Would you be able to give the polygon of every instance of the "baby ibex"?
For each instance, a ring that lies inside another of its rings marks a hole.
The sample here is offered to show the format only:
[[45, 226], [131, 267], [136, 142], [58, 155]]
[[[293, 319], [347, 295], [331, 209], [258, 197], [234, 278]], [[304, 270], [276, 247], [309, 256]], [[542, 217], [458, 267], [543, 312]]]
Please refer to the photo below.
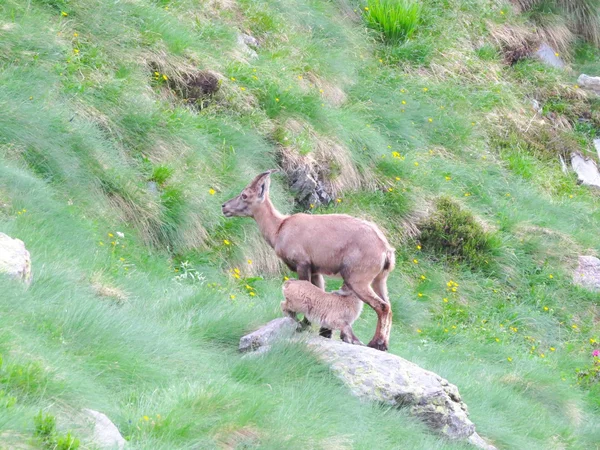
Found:
[[328, 293], [307, 281], [295, 280], [287, 280], [283, 286], [283, 292], [285, 299], [281, 304], [281, 308], [284, 314], [296, 320], [296, 314], [301, 313], [312, 322], [317, 322], [322, 326], [332, 330], [340, 330], [340, 338], [345, 342], [360, 345], [364, 344], [353, 334], [352, 325], [362, 312], [363, 302], [351, 291], [344, 286], [340, 291]]
[[[378, 318], [375, 335], [368, 345], [374, 348], [385, 351], [388, 347], [392, 320], [392, 311], [389, 303], [386, 283], [389, 273], [393, 270], [395, 261], [395, 250], [391, 247], [383, 234], [375, 224], [346, 215], [337, 214], [319, 215], [303, 214], [283, 215], [275, 209], [269, 198], [270, 175], [275, 170], [270, 170], [259, 175], [235, 197], [222, 205], [223, 214], [227, 217], [237, 216], [254, 218], [264, 238], [291, 270], [296, 271], [300, 280], [306, 280], [323, 289], [324, 285], [323, 275], [341, 275], [346, 286], [362, 300], [374, 309]], [[322, 335], [331, 336], [331, 330], [321, 329]]]

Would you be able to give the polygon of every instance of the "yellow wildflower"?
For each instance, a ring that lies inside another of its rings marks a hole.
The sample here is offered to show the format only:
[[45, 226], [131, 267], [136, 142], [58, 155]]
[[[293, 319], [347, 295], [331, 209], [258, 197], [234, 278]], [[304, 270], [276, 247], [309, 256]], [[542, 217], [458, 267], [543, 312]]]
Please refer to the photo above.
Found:
[[275, 101], [278, 102], [281, 100], [279, 98], [275, 98]]
[[395, 177], [396, 182], [397, 181], [400, 181], [402, 179], [399, 177]]
[[242, 91], [245, 91], [247, 89], [244, 87], [240, 87], [241, 92]]
[[301, 80], [304, 78], [300, 75], [298, 75], [298, 79]]
[[168, 79], [167, 75], [163, 74], [162, 76], [163, 80], [166, 80], [164, 81], [168, 80]]
[[421, 250], [422, 246], [421, 248], [421, 245], [418, 245], [416, 246], [417, 250]]
[[423, 294], [422, 293], [418, 293], [418, 297], [423, 297]]
[[64, 11], [62, 11], [61, 14], [63, 17], [67, 17], [68, 15], [68, 13]]
[[389, 187], [388, 190], [388, 192], [393, 192], [393, 188]]
[[418, 260], [417, 259], [413, 259], [413, 263], [416, 264], [418, 264]]
[[341, 198], [337, 198], [336, 201], [337, 203], [341, 203], [342, 201], [342, 199]]
[[77, 54], [79, 53], [79, 49], [73, 49], [73, 51], [76, 55]]
[[554, 352], [556, 349], [554, 347], [550, 347], [550, 351]]
[[289, 277], [285, 276], [283, 277], [284, 281], [288, 281], [289, 279]]
[[423, 331], [420, 329], [416, 329], [417, 333], [421, 333]]
[[209, 194], [211, 195], [215, 195], [216, 191], [212, 188], [209, 189]]
[[230, 241], [226, 239], [224, 239], [223, 242], [225, 245], [230, 245]]
[[364, 7], [364, 10], [367, 11], [370, 9], [368, 7]]
[[422, 280], [426, 280], [426, 276], [425, 275], [421, 275], [420, 277]]
[[73, 37], [78, 37], [78, 33], [76, 32], [74, 32], [73, 35]]
[[426, 88], [425, 86], [423, 89], [423, 92], [427, 92], [428, 90], [427, 86]]
[[550, 274], [549, 277], [551, 279], [553, 279], [554, 278], [552, 274]]
[[512, 358], [511, 357], [507, 357], [508, 362], [512, 362]]
[[451, 177], [449, 176], [445, 176], [445, 180], [448, 181], [452, 180], [451, 179]]
[[430, 123], [434, 121], [433, 120], [432, 118], [428, 118], [428, 120]]
[[108, 236], [112, 238], [113, 237], [115, 236], [111, 233], [108, 233]]
[[250, 266], [253, 262], [251, 259], [248, 259], [247, 262]]
[[401, 103], [404, 105], [406, 105], [406, 101], [404, 100], [403, 99]]
[[249, 295], [251, 296], [255, 296], [256, 295], [255, 292], [250, 292]]
[[447, 303], [448, 302], [448, 298], [443, 298], [443, 302]]
[[548, 311], [550, 309], [546, 306], [543, 307], [544, 311]]
[[418, 162], [414, 162], [415, 167], [416, 166], [419, 166], [419, 163]]
[[543, 358], [545, 358], [545, 354], [544, 353], [540, 353], [540, 357]]
[[234, 300], [236, 298], [234, 294], [231, 294], [230, 297], [230, 299]]
[[495, 338], [496, 343], [497, 342], [500, 342], [500, 339], [499, 338]]
[[143, 417], [144, 422], [145, 421], [149, 421], [149, 417], [145, 415]]
[[230, 81], [236, 81], [236, 78], [234, 77], [229, 78], [232, 80]]
[[233, 272], [237, 274], [240, 274], [240, 269], [238, 268], [234, 268]]

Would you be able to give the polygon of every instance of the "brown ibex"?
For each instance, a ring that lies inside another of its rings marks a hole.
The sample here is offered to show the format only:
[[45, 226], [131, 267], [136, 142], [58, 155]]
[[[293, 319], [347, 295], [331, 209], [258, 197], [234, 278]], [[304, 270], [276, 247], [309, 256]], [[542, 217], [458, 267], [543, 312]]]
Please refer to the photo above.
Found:
[[[235, 197], [222, 205], [223, 214], [227, 217], [237, 216], [254, 218], [264, 238], [290, 269], [297, 272], [300, 279], [309, 281], [324, 290], [324, 275], [340, 275], [348, 287], [363, 301], [374, 309], [378, 318], [375, 335], [368, 346], [384, 351], [388, 349], [392, 315], [387, 292], [387, 280], [389, 273], [393, 270], [395, 261], [395, 251], [389, 244], [383, 234], [375, 224], [346, 215], [337, 214], [313, 215], [299, 213], [288, 216], [282, 214], [276, 210], [269, 198], [270, 175], [277, 170], [270, 170], [259, 175]], [[331, 330], [321, 330], [323, 336], [331, 336]]]
[[312, 322], [316, 322], [331, 330], [340, 330], [340, 337], [342, 341], [357, 345], [363, 344], [354, 334], [352, 325], [361, 314], [364, 303], [351, 291], [344, 286], [340, 291], [328, 293], [308, 281], [296, 280], [289, 280], [284, 283], [282, 290], [286, 301], [281, 302], [282, 312], [297, 321], [297, 314], [301, 313]]

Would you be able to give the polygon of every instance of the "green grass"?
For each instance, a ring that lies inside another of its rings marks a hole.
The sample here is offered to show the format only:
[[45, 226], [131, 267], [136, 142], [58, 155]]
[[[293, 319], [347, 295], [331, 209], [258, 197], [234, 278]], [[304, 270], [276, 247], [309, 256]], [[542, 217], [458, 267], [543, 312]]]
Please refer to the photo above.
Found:
[[[34, 281], [29, 289], [0, 276], [0, 439], [11, 445], [41, 446], [44, 435], [51, 446], [88, 445], [81, 409], [93, 408], [110, 416], [134, 449], [231, 448], [349, 448], [460, 449], [466, 445], [441, 440], [404, 411], [364, 403], [353, 397], [335, 376], [300, 345], [280, 345], [261, 357], [242, 357], [236, 350], [240, 336], [280, 314], [282, 270], [249, 219], [225, 219], [219, 205], [239, 192], [258, 172], [277, 166], [279, 145], [288, 145], [309, 158], [320, 141], [332, 142], [367, 179], [362, 189], [341, 191], [338, 200], [312, 212], [353, 214], [379, 223], [397, 250], [397, 267], [388, 281], [394, 317], [390, 351], [434, 371], [458, 386], [480, 434], [501, 448], [596, 448], [600, 439], [600, 390], [592, 351], [599, 346], [598, 295], [573, 286], [571, 272], [580, 254], [598, 254], [599, 197], [560, 169], [557, 156], [566, 148], [593, 155], [591, 141], [600, 127], [597, 102], [582, 96], [572, 76], [526, 60], [504, 67], [489, 34], [489, 23], [520, 23], [529, 19], [483, 1], [424, 1], [421, 17], [401, 26], [402, 39], [384, 43], [363, 26], [367, 13], [359, 3], [271, 0], [212, 3], [201, 9], [193, 2], [7, 1], [0, 5], [0, 230], [24, 241], [32, 256]], [[460, 220], [483, 246], [452, 245], [459, 263], [419, 241], [414, 227], [424, 222], [439, 197], [461, 201]], [[197, 69], [220, 73], [219, 90], [199, 108], [188, 105], [167, 81]], [[529, 97], [537, 98], [545, 113], [564, 116], [573, 130], [557, 131], [533, 121]], [[273, 175], [272, 200], [284, 213], [297, 209], [284, 176]], [[575, 67], [595, 70], [598, 48], [579, 42], [573, 50]], [[260, 38], [257, 59], [249, 59], [235, 47], [238, 29]], [[375, 314], [368, 307], [355, 325], [357, 336], [368, 342], [375, 328]], [[478, 262], [488, 250], [495, 264], [485, 271]], [[476, 216], [486, 225], [484, 234], [471, 219]], [[337, 88], [345, 94], [342, 101], [333, 101]], [[332, 290], [340, 281], [328, 280]]]

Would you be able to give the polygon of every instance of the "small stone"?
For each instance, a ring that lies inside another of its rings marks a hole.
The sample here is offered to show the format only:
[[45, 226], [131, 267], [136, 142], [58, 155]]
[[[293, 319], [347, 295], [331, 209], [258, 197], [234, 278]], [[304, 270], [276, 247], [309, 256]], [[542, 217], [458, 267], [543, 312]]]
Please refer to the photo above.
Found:
[[94, 427], [93, 438], [94, 444], [99, 447], [97, 448], [111, 450], [115, 449], [122, 450], [125, 446], [126, 441], [125, 440], [120, 433], [118, 429], [105, 414], [89, 409], [82, 410], [94, 421]]
[[30, 254], [26, 249], [22, 240], [12, 238], [4, 233], [0, 233], [0, 273], [4, 273], [13, 278], [18, 279], [29, 285], [32, 280], [32, 274]]
[[571, 163], [573, 170], [577, 173], [579, 182], [584, 185], [600, 187], [600, 174], [596, 162], [590, 158], [585, 158], [582, 154], [574, 152], [571, 156]]
[[573, 280], [574, 284], [578, 285], [591, 290], [600, 292], [600, 259], [593, 256], [579, 256], [578, 260], [579, 264], [573, 275]]
[[589, 76], [585, 74], [581, 74], [577, 81], [578, 86], [584, 89], [592, 91], [600, 96], [600, 77]]
[[546, 43], [542, 43], [536, 52], [536, 56], [543, 62], [549, 66], [561, 69], [565, 68], [565, 64], [556, 51]]

